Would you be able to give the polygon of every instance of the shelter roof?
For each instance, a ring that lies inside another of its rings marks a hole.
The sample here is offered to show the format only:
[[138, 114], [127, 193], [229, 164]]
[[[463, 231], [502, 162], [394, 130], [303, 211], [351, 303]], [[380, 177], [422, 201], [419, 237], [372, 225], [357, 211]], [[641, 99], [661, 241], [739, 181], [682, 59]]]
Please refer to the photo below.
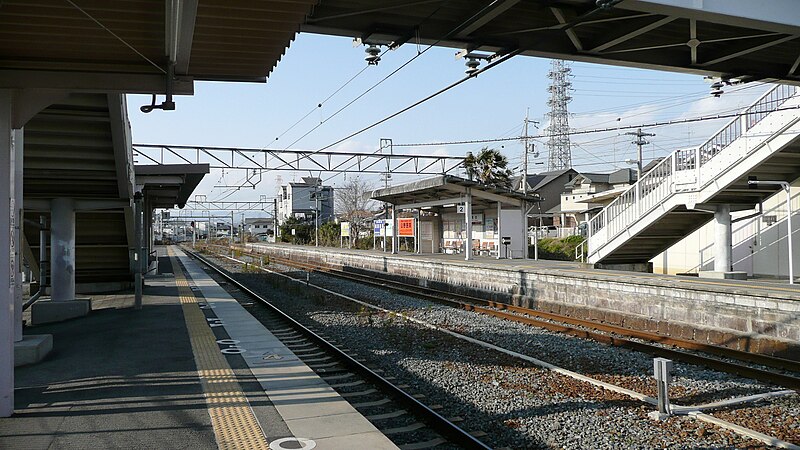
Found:
[[177, 164], [173, 165], [135, 165], [136, 186], [142, 186], [146, 199], [150, 199], [152, 208], [173, 208], [176, 204], [179, 208], [183, 208], [194, 190], [203, 178], [205, 174], [209, 173], [209, 164]]
[[443, 206], [447, 204], [463, 201], [468, 188], [472, 195], [474, 207], [493, 207], [498, 201], [508, 205], [519, 206], [523, 201], [532, 202], [539, 202], [539, 197], [535, 195], [525, 195], [521, 192], [493, 185], [487, 185], [474, 181], [450, 175], [442, 175], [413, 182], [382, 189], [375, 190], [372, 194], [373, 199], [404, 207], [422, 207], [410, 205], [435, 206]]

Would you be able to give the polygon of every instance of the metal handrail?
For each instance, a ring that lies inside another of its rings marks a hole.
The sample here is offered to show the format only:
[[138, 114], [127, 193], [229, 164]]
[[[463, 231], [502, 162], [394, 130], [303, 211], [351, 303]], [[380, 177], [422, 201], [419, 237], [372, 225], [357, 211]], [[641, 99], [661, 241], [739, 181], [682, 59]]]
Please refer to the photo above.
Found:
[[[696, 148], [675, 150], [651, 170], [645, 174], [627, 190], [608, 205], [599, 213], [589, 221], [587, 241], [604, 229], [607, 242], [616, 237], [641, 218], [677, 192], [673, 187], [673, 175], [677, 172], [692, 170], [697, 172], [694, 188], [702, 186], [700, 168], [713, 159], [732, 143], [770, 114], [779, 108], [784, 102], [798, 93], [796, 86], [776, 85], [752, 103], [704, 143]], [[599, 248], [589, 249], [588, 254], [594, 254]]]

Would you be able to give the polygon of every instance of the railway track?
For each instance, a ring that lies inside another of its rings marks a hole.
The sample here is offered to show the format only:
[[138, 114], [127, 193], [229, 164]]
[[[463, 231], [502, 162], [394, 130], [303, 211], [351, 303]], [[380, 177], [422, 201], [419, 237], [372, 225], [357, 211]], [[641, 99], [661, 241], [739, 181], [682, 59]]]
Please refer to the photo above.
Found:
[[[704, 367], [800, 391], [800, 378], [795, 375], [748, 365], [743, 362], [800, 374], [800, 362], [761, 354], [757, 354], [641, 331], [519, 307], [495, 301], [409, 284], [379, 276], [374, 273], [367, 275], [343, 271], [333, 267], [296, 261], [268, 255], [270, 261], [307, 271], [322, 273], [424, 299], [462, 309], [481, 313], [582, 338], [590, 339], [609, 345], [621, 347]], [[250, 252], [240, 248], [236, 250], [259, 261], [266, 255]]]
[[469, 432], [455, 424], [462, 418], [445, 418], [436, 411], [440, 406], [429, 407], [420, 401], [421, 396], [407, 392], [407, 386], [393, 384], [390, 376], [385, 376], [365, 365], [348, 349], [341, 348], [325, 336], [302, 324], [237, 280], [223, 268], [194, 252], [190, 252], [191, 256], [202, 262], [210, 275], [218, 281], [233, 297], [243, 303], [248, 299], [257, 301], [258, 310], [249, 309], [259, 321], [344, 398], [402, 449], [413, 450], [431, 448], [447, 448], [448, 443], [459, 448], [478, 449], [491, 449], [477, 438], [485, 433], [478, 431]]

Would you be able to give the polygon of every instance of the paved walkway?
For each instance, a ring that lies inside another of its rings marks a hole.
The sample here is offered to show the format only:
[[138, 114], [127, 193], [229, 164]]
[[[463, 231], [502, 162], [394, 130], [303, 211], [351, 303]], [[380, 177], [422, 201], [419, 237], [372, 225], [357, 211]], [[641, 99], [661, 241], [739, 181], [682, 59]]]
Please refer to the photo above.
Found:
[[[15, 415], [0, 420], [0, 449], [114, 449], [266, 449], [286, 438], [299, 437], [315, 440], [319, 449], [382, 448], [397, 448], [312, 372], [195, 264], [177, 249], [175, 258], [168, 258], [161, 248], [160, 276], [148, 279], [141, 311], [133, 308], [133, 294], [95, 296], [92, 313], [86, 317], [60, 323], [26, 328], [25, 334], [53, 334], [55, 350], [40, 364], [16, 368]], [[283, 355], [282, 364], [265, 363], [260, 350]], [[220, 351], [229, 347], [231, 337], [249, 352], [224, 354]], [[285, 442], [276, 448], [300, 448], [296, 442]]]

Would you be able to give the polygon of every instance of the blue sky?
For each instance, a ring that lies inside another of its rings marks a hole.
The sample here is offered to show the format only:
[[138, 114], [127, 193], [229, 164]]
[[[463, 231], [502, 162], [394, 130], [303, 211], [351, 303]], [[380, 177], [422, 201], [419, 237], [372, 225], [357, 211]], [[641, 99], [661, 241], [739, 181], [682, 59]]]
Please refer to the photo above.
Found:
[[[320, 108], [315, 107], [365, 66], [364, 47], [353, 47], [351, 39], [301, 34], [292, 44], [265, 84], [196, 82], [194, 96], [177, 97], [177, 111], [142, 114], [138, 107], [151, 101], [148, 96], [128, 96], [130, 119], [135, 143], [284, 148], [423, 49], [410, 44], [384, 55], [380, 64], [367, 69]], [[375, 152], [380, 138], [391, 138], [395, 143], [432, 142], [519, 136], [527, 109], [543, 130], [546, 123], [550, 60], [518, 56], [406, 113], [335, 147], [354, 151]], [[639, 124], [729, 112], [747, 105], [768, 87], [756, 84], [729, 87], [721, 98], [710, 97], [708, 84], [700, 76], [582, 63], [572, 63], [573, 101], [569, 104], [571, 127], [580, 130]], [[464, 77], [464, 60], [455, 60], [456, 49], [433, 48], [342, 112], [291, 147], [312, 150], [328, 145]], [[635, 157], [635, 149], [625, 131], [573, 135], [573, 166], [580, 171], [608, 171], [627, 166], [623, 160]], [[267, 172], [256, 189], [231, 190], [214, 186], [237, 184], [245, 176], [241, 172], [223, 173], [217, 170], [208, 175], [196, 192], [214, 199], [228, 195], [227, 200], [258, 200], [260, 195], [275, 195], [277, 174], [286, 182], [309, 173]], [[725, 124], [723, 120], [645, 129], [656, 134], [644, 151], [646, 159], [700, 143]], [[412, 153], [462, 155], [480, 149], [481, 145], [454, 145], [405, 149]], [[490, 145], [507, 155], [513, 168], [520, 164], [522, 144], [514, 141]], [[313, 108], [313, 114], [277, 140], [274, 140]], [[535, 144], [541, 149], [539, 161], [546, 162], [547, 153], [541, 144]], [[333, 186], [343, 178], [323, 175]], [[395, 177], [397, 183], [410, 177]]]

